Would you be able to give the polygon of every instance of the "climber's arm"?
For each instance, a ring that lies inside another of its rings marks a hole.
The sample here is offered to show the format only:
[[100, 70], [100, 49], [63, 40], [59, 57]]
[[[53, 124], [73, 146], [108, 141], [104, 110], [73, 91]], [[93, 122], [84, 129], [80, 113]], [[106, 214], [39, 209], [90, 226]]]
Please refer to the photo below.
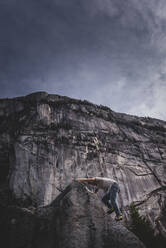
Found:
[[92, 184], [96, 181], [95, 177], [91, 178], [77, 178], [76, 181], [79, 182], [86, 182], [91, 184], [92, 182]]

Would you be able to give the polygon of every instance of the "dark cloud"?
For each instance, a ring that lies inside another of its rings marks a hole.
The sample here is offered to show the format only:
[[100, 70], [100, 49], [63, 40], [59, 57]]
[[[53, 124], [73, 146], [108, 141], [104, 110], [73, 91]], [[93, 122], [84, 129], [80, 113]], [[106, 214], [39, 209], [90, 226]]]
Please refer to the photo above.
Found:
[[142, 115], [149, 115], [164, 119], [166, 117], [163, 110], [165, 106], [166, 95], [163, 91], [165, 83], [166, 24], [166, 4], [164, 0], [90, 0], [27, 0], [0, 0], [0, 97], [9, 97], [28, 94], [33, 91], [44, 90], [51, 93], [55, 93], [88, 100], [101, 104], [107, 105], [116, 111], [125, 112]]

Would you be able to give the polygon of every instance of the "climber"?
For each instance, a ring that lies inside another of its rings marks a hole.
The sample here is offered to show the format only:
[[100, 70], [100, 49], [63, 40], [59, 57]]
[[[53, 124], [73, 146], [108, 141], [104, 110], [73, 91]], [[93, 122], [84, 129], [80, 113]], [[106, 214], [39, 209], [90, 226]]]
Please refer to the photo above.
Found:
[[120, 191], [120, 189], [118, 183], [114, 180], [109, 178], [99, 177], [93, 177], [91, 178], [77, 178], [76, 181], [79, 182], [86, 182], [91, 185], [96, 186], [96, 188], [93, 193], [97, 193], [99, 189], [102, 189], [104, 192], [104, 196], [102, 197], [102, 201], [109, 209], [110, 210], [106, 213], [112, 213], [114, 210], [116, 214], [116, 216], [115, 220], [118, 221], [123, 219], [122, 214], [119, 208], [119, 206], [117, 200], [117, 195]]

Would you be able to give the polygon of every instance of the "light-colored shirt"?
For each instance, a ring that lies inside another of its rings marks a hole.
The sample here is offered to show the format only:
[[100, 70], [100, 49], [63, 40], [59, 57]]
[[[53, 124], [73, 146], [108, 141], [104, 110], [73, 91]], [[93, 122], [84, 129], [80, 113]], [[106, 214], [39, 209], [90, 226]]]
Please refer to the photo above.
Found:
[[97, 183], [97, 187], [100, 189], [104, 190], [105, 193], [110, 187], [111, 187], [113, 183], [118, 183], [114, 180], [109, 178], [99, 177], [95, 177], [95, 179]]

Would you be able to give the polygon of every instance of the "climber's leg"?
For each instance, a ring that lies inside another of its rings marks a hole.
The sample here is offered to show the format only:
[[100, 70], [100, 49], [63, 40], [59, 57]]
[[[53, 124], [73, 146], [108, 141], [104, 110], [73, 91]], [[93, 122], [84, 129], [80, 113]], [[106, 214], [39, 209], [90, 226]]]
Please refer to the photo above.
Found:
[[111, 204], [115, 210], [116, 215], [117, 217], [122, 216], [122, 214], [119, 208], [119, 206], [117, 200], [117, 195], [120, 191], [119, 187], [117, 183], [115, 183], [111, 186], [110, 193], [110, 198]]

